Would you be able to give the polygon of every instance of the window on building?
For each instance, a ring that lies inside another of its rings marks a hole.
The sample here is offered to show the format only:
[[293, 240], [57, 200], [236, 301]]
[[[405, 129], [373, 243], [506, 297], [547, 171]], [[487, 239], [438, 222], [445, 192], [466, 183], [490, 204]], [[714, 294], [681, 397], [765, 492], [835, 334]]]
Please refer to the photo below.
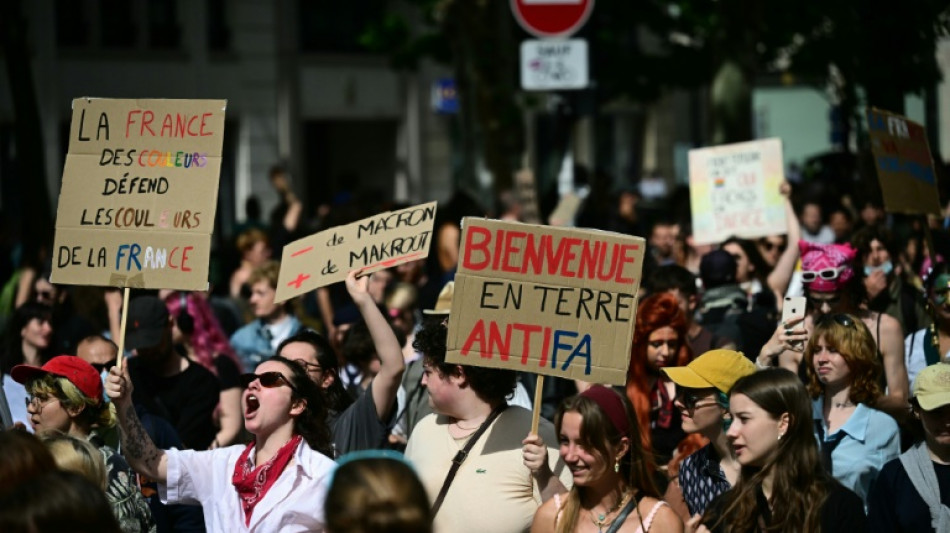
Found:
[[207, 24], [207, 46], [210, 51], [222, 52], [230, 50], [231, 46], [231, 33], [228, 16], [227, 2], [224, 0], [207, 0], [205, 4], [207, 8], [206, 16]]
[[316, 2], [305, 0], [298, 0], [298, 33], [301, 52], [341, 53], [369, 53], [366, 49], [360, 45], [359, 38], [372, 20], [378, 17], [385, 7], [384, 0], [365, 0], [358, 2]]
[[136, 35], [142, 29], [136, 25], [133, 9], [133, 3], [126, 0], [99, 0], [99, 29], [101, 45], [105, 48], [133, 48], [136, 44]]
[[74, 0], [55, 0], [55, 28], [57, 45], [61, 47], [81, 47], [90, 45], [90, 37], [88, 15], [84, 3]]
[[148, 47], [159, 49], [176, 49], [181, 45], [181, 31], [178, 21], [177, 4], [176, 0], [147, 0], [146, 5], [147, 9], [146, 16], [148, 27]]

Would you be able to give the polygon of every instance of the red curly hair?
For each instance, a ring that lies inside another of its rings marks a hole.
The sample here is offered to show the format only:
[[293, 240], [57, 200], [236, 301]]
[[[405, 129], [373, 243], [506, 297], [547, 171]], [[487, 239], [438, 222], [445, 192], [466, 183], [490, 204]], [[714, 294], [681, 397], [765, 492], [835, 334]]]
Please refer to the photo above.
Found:
[[651, 402], [650, 398], [652, 390], [648, 384], [647, 355], [648, 340], [652, 332], [663, 327], [671, 327], [679, 338], [679, 348], [673, 359], [667, 366], [684, 366], [691, 360], [691, 354], [687, 341], [687, 328], [686, 319], [675, 296], [666, 292], [652, 295], [642, 300], [637, 311], [631, 356], [626, 387], [626, 393], [633, 406], [640, 429], [641, 438], [645, 449], [652, 450], [650, 423]]

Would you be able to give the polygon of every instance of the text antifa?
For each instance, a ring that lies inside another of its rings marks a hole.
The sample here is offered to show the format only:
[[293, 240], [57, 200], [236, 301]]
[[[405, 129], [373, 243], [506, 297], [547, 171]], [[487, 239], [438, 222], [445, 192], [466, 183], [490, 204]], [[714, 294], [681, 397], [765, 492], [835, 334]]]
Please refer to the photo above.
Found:
[[462, 264], [464, 268], [473, 271], [489, 270], [534, 275], [548, 274], [569, 278], [593, 279], [629, 284], [634, 282], [634, 277], [624, 277], [625, 266], [634, 264], [639, 244], [623, 244], [589, 240], [577, 237], [566, 237], [558, 239], [551, 235], [537, 235], [523, 231], [515, 231], [499, 229], [493, 232], [487, 228], [475, 226], [465, 232], [464, 253]]

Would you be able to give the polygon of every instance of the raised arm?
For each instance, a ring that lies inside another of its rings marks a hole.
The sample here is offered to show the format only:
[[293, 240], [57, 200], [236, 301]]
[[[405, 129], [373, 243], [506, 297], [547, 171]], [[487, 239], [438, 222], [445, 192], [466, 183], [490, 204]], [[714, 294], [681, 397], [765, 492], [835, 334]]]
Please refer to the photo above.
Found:
[[777, 300], [781, 306], [799, 257], [799, 249], [798, 244], [801, 239], [801, 227], [790, 198], [791, 188], [787, 182], [783, 182], [780, 191], [785, 198], [785, 206], [787, 226], [787, 246], [767, 279], [768, 286], [776, 293]]
[[358, 279], [354, 271], [349, 273], [345, 281], [347, 289], [367, 325], [380, 361], [380, 370], [371, 383], [373, 397], [378, 417], [384, 421], [389, 419], [401, 381], [405, 366], [401, 347], [391, 326], [382, 314], [367, 290], [369, 275]]
[[105, 390], [111, 400], [115, 404], [122, 447], [122, 453], [131, 467], [138, 473], [154, 480], [161, 484], [165, 484], [167, 480], [167, 456], [164, 451], [156, 447], [139, 420], [132, 402], [132, 394], [133, 388], [128, 372], [128, 365], [123, 365], [120, 371], [118, 366], [112, 368], [105, 384]]

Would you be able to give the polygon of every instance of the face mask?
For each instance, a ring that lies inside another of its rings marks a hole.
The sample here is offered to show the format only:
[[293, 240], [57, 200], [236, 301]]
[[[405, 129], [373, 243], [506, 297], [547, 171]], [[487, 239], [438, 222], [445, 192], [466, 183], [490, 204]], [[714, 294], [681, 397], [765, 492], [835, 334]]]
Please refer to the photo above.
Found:
[[875, 271], [880, 270], [886, 275], [890, 274], [893, 270], [893, 265], [891, 261], [887, 261], [879, 266], [875, 267], [866, 265], [864, 268], [864, 272], [866, 276], [869, 275]]

